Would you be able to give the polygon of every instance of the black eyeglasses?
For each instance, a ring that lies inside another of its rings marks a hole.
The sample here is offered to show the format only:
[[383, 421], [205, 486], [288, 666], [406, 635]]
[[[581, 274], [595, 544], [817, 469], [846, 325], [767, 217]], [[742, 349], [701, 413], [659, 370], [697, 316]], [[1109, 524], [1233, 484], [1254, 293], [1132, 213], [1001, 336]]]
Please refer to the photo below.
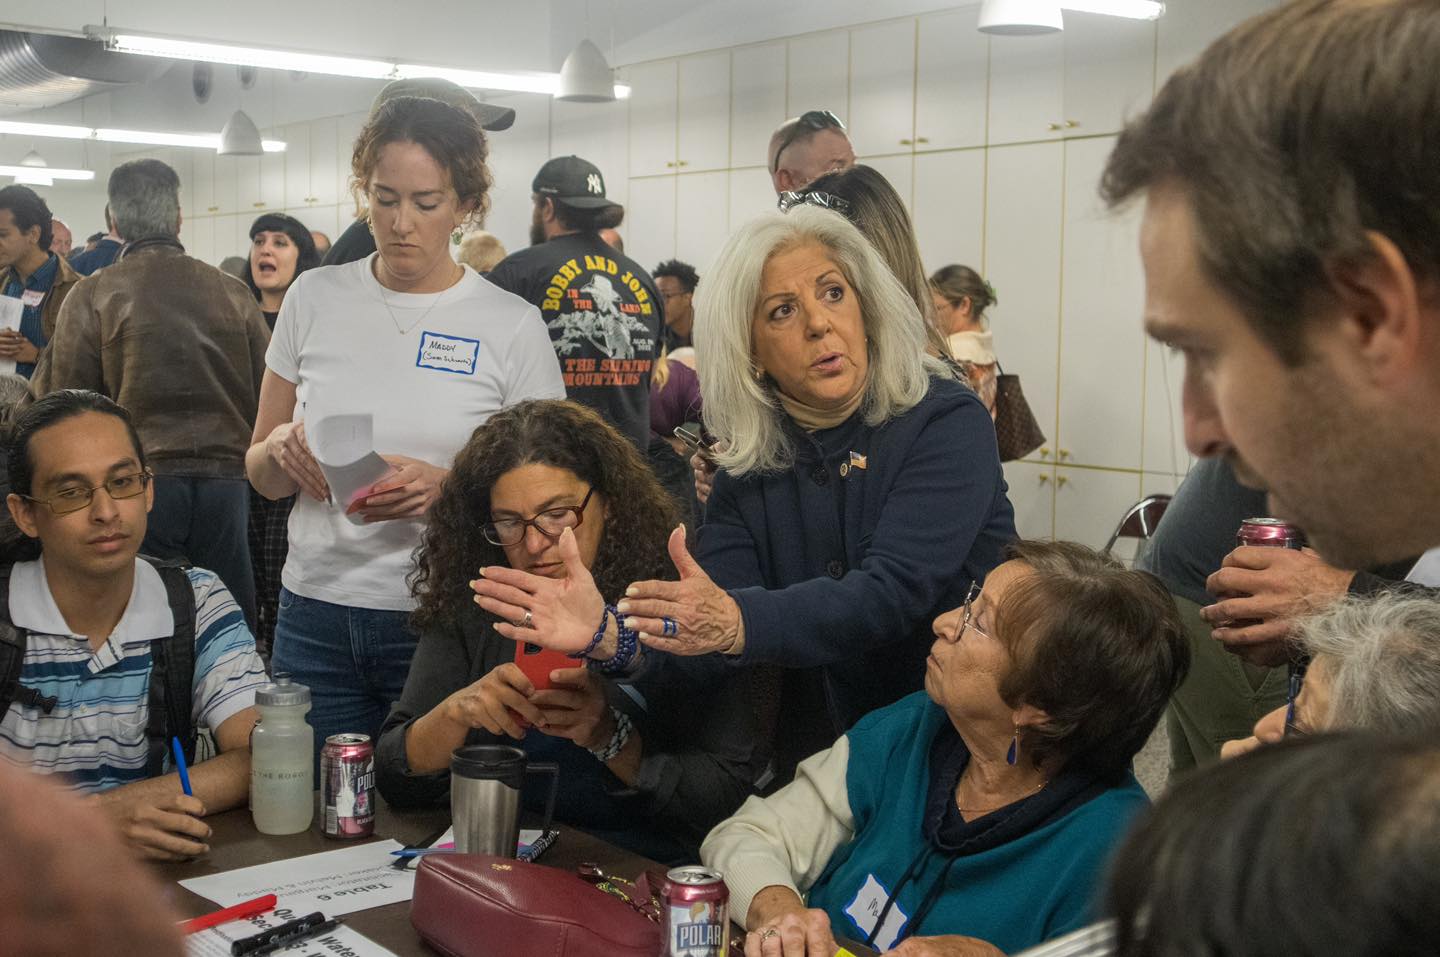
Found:
[[772, 174], [778, 171], [781, 154], [802, 135], [802, 131], [817, 132], [827, 129], [837, 129], [843, 132], [847, 129], [842, 121], [830, 110], [812, 110], [801, 114], [775, 152], [772, 167]]
[[780, 194], [777, 205], [781, 212], [787, 212], [799, 205], [811, 205], [832, 210], [848, 218], [851, 207], [849, 201], [830, 193], [816, 190], [806, 190], [802, 191], [785, 191]]
[[20, 496], [33, 503], [46, 505], [56, 515], [70, 514], [90, 506], [97, 490], [104, 488], [112, 500], [122, 500], [138, 496], [144, 492], [153, 475], [147, 468], [138, 472], [116, 476], [98, 485], [91, 487], [68, 487], [46, 498], [24, 495]]
[[528, 528], [534, 526], [542, 535], [555, 540], [568, 528], [572, 529], [582, 525], [584, 511], [594, 491], [592, 485], [578, 506], [555, 507], [541, 512], [530, 519], [504, 519], [483, 524], [480, 529], [485, 538], [493, 544], [504, 547], [519, 544], [523, 539]]

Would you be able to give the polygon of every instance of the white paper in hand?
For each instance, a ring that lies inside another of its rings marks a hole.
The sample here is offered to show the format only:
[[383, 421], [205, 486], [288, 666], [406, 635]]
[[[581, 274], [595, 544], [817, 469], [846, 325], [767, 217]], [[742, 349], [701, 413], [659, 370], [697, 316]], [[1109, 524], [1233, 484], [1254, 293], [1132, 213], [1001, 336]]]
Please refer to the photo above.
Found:
[[[18, 331], [23, 317], [23, 304], [19, 298], [0, 296], [0, 330], [9, 331]], [[0, 359], [0, 374], [12, 374], [16, 372], [16, 362], [12, 359]]]
[[367, 496], [374, 485], [393, 471], [391, 466], [373, 450], [373, 415], [366, 413], [333, 415], [316, 420], [306, 426], [306, 434], [313, 453], [329, 485], [332, 503], [345, 511], [349, 521], [357, 525], [364, 524], [364, 517], [352, 510], [359, 501]]

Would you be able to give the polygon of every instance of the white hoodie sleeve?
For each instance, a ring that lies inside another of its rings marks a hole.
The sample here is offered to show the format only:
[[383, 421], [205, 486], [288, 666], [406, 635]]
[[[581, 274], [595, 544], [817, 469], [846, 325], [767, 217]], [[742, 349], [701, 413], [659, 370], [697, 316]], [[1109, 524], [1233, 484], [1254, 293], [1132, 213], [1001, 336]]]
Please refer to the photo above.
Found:
[[729, 890], [732, 919], [744, 925], [753, 897], [765, 887], [777, 885], [791, 888], [803, 897], [825, 868], [834, 852], [854, 835], [854, 819], [848, 800], [846, 777], [849, 755], [849, 739], [842, 735], [830, 749], [815, 754], [798, 765], [794, 781], [767, 798], [750, 797], [733, 816], [717, 825], [706, 838], [700, 851], [704, 863], [723, 872]]

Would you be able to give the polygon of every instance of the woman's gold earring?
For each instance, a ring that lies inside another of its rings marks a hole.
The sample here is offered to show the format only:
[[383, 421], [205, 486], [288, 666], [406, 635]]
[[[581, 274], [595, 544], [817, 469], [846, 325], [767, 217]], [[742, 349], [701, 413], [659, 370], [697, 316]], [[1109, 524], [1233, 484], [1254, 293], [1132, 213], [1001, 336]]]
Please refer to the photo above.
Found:
[[463, 232], [460, 228], [456, 228], [452, 233], [451, 239], [452, 245], [458, 245], [461, 243], [463, 236]]

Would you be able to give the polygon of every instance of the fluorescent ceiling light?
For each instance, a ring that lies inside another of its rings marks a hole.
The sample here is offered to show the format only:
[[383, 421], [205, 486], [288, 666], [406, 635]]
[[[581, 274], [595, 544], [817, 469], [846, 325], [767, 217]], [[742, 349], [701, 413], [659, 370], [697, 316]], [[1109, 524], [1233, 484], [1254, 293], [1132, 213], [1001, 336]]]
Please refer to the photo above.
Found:
[[[559, 88], [559, 73], [479, 71], [404, 63], [386, 60], [325, 55], [265, 48], [245, 47], [110, 31], [106, 27], [86, 26], [86, 35], [101, 41], [112, 51], [184, 60], [199, 61], [365, 79], [445, 78], [465, 88], [548, 94], [553, 96]], [[631, 89], [625, 84], [615, 84], [616, 98], [628, 98]]]
[[[108, 128], [93, 128], [0, 120], [0, 133], [46, 138], [85, 139], [106, 142], [196, 148], [218, 150], [220, 143], [220, 133], [201, 134], [158, 131], [143, 131]], [[265, 153], [285, 152], [286, 142], [277, 140], [264, 140], [262, 144]]]
[[1079, 12], [1094, 13], [1141, 20], [1156, 20], [1165, 13], [1165, 4], [1156, 0], [1062, 0], [1060, 5], [1063, 10]]
[[64, 179], [71, 180], [93, 180], [95, 175], [92, 170], [58, 168], [50, 167], [36, 167], [21, 165], [0, 165], [0, 176], [15, 176], [18, 182], [21, 178], [37, 175], [48, 180]]

